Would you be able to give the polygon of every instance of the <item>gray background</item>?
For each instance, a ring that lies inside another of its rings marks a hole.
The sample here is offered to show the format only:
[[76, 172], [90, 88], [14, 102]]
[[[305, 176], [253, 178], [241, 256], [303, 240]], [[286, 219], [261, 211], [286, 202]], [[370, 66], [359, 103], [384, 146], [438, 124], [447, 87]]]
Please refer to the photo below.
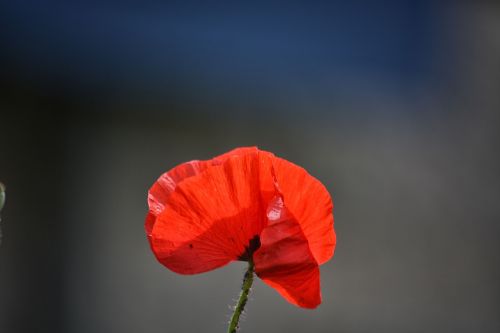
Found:
[[176, 275], [157, 263], [150, 251], [143, 230], [147, 189], [162, 172], [189, 159], [207, 159], [238, 146], [256, 145], [303, 166], [326, 185], [334, 199], [335, 228], [339, 238], [334, 259], [321, 267], [323, 304], [313, 312], [292, 306], [257, 279], [241, 327], [244, 332], [500, 332], [500, 210], [499, 139], [500, 121], [500, 7], [491, 3], [421, 1], [372, 4], [361, 2], [346, 6], [339, 3], [278, 6], [263, 4], [204, 7], [200, 4], [57, 2], [0, 5], [4, 25], [0, 103], [0, 179], [7, 185], [7, 204], [2, 214], [3, 237], [0, 252], [0, 332], [224, 332], [246, 267], [240, 261], [206, 274], [187, 276]]

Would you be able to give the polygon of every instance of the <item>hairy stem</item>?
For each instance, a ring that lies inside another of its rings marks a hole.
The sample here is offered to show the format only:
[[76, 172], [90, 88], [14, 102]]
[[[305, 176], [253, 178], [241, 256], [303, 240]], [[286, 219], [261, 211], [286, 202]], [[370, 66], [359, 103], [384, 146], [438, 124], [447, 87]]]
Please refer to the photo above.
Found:
[[253, 282], [254, 268], [253, 260], [249, 259], [248, 263], [248, 267], [243, 279], [242, 289], [237, 303], [235, 307], [233, 315], [232, 315], [228, 329], [227, 333], [233, 333], [237, 332], [240, 315], [241, 315], [248, 300], [248, 296]]

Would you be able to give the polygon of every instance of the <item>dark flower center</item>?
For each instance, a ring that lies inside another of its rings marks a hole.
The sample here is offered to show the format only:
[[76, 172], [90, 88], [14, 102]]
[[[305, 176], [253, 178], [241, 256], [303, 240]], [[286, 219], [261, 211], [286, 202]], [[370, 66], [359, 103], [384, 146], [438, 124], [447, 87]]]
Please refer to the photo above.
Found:
[[244, 253], [238, 257], [238, 260], [243, 261], [248, 261], [253, 257], [253, 253], [261, 246], [260, 239], [259, 235], [255, 235], [249, 242], [245, 249]]

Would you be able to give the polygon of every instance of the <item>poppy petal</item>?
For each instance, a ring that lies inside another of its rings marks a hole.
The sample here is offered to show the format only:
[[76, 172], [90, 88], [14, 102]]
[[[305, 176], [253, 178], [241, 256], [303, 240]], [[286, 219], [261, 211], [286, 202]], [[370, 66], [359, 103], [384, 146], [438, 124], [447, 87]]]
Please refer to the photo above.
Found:
[[202, 161], [198, 160], [195, 160], [181, 164], [161, 175], [153, 185], [148, 192], [148, 201], [149, 211], [146, 219], [145, 226], [146, 232], [149, 237], [157, 216], [164, 210], [167, 198], [175, 189], [178, 183], [188, 178], [196, 175], [206, 170], [209, 166], [222, 164], [227, 159], [232, 156], [244, 155], [250, 153], [255, 153], [259, 150], [255, 147], [243, 147], [234, 149], [229, 152], [220, 155], [211, 160]]
[[260, 151], [257, 147], [253, 146], [251, 147], [242, 147], [236, 148], [230, 151], [220, 155], [212, 159], [212, 165], [217, 165], [222, 163], [231, 157], [247, 155], [248, 154], [253, 154], [264, 153], [271, 154], [266, 152]]
[[286, 299], [291, 303], [301, 307], [310, 308], [315, 308], [321, 303], [319, 267], [311, 252], [307, 239], [302, 231], [301, 226], [285, 207], [281, 196], [276, 196], [271, 203], [267, 214], [269, 221], [267, 226], [260, 234], [261, 247], [254, 254], [255, 270], [257, 275], [267, 284], [274, 288]]
[[196, 175], [205, 170], [209, 165], [209, 161], [201, 161], [196, 160], [184, 163], [176, 167], [161, 175], [148, 192], [148, 200], [149, 212], [145, 224], [146, 232], [149, 236], [155, 222], [156, 218], [164, 209], [168, 197], [175, 189], [178, 183], [188, 178]]
[[192, 274], [204, 272], [224, 265], [230, 261], [235, 260], [246, 253], [251, 239], [258, 235], [267, 223], [266, 212], [267, 203], [272, 193], [272, 155], [253, 149], [230, 155], [225, 154], [217, 160], [223, 164], [209, 166], [205, 170], [178, 183], [174, 191], [167, 196], [163, 206], [163, 210], [158, 216], [152, 228], [151, 237], [151, 246], [159, 261], [172, 270], [184, 274]]
[[286, 160], [276, 157], [273, 164], [277, 185], [285, 203], [286, 207], [297, 220], [309, 244], [310, 249], [318, 264], [322, 264], [330, 259], [333, 254], [336, 242], [336, 236], [333, 228], [334, 222], [332, 213], [333, 205], [331, 198], [327, 190], [317, 179], [313, 177], [304, 169]]

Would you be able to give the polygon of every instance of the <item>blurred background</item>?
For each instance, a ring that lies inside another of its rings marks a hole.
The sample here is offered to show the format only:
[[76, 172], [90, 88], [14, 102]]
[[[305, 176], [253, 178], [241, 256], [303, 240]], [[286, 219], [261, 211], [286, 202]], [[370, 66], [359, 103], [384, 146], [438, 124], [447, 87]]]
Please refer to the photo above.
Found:
[[0, 259], [0, 332], [32, 332], [224, 332], [239, 289], [245, 265], [239, 262], [199, 276], [179, 276], [157, 263], [149, 249], [143, 229], [148, 188], [162, 172], [190, 159], [207, 159], [238, 146], [256, 145], [303, 166], [326, 185], [334, 199], [338, 243], [334, 259], [322, 267], [323, 304], [315, 311], [295, 308], [259, 280], [254, 286], [241, 332], [500, 332], [500, 6], [494, 1], [330, 1], [305, 3], [157, 1], [18, 1], [0, 2], [0, 180], [7, 186], [7, 201], [2, 213]]

